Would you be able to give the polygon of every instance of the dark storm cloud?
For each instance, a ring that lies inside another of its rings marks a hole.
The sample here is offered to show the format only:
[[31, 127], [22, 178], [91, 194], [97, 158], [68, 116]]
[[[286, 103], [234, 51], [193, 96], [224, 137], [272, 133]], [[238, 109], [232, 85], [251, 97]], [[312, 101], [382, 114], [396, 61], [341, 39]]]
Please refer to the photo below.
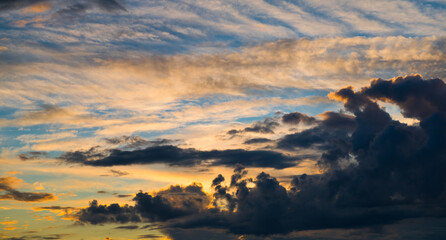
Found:
[[201, 185], [193, 184], [184, 187], [177, 185], [172, 185], [167, 189], [159, 191], [153, 195], [148, 193], [142, 192], [137, 193], [133, 200], [136, 206], [119, 206], [119, 204], [103, 205], [99, 205], [96, 200], [93, 200], [88, 208], [83, 209], [75, 214], [78, 221], [82, 223], [97, 224], [116, 222], [123, 223], [149, 221], [163, 222], [169, 220], [201, 213], [209, 205], [210, 201], [209, 197], [203, 190]]
[[109, 166], [139, 164], [147, 164], [164, 163], [173, 166], [196, 166], [200, 164], [207, 163], [216, 166], [222, 165], [225, 166], [233, 166], [236, 164], [241, 164], [252, 167], [270, 167], [279, 169], [297, 165], [298, 159], [274, 151], [258, 150], [254, 150], [250, 151], [241, 149], [201, 151], [196, 149], [190, 148], [187, 149], [169, 145], [154, 146], [139, 150], [128, 151], [124, 151], [117, 149], [112, 150], [108, 153], [101, 152], [97, 152], [95, 148], [84, 151], [67, 152], [60, 156], [60, 159], [70, 163], [79, 163], [92, 166]]
[[438, 112], [446, 113], [446, 85], [442, 80], [438, 79], [423, 80], [420, 75], [415, 75], [413, 76], [399, 77], [392, 80], [387, 80], [379, 79], [372, 81], [370, 86], [362, 89], [360, 93], [372, 98], [391, 102], [397, 104], [402, 110], [402, 114], [407, 117], [422, 119], [425, 119], [435, 113]]
[[[332, 98], [344, 101], [345, 109], [354, 115], [330, 112], [323, 114], [322, 119], [315, 127], [284, 137], [278, 141], [278, 146], [290, 149], [312, 147], [318, 146], [322, 154], [317, 164], [324, 170], [323, 174], [294, 176], [288, 189], [278, 182], [276, 178], [262, 172], [254, 179], [248, 178], [246, 170], [240, 165], [235, 165], [234, 173], [227, 183], [223, 175], [218, 175], [212, 182], [213, 194], [211, 198], [202, 196], [212, 207], [203, 207], [200, 201], [191, 201], [187, 195], [178, 194], [175, 201], [165, 201], [161, 199], [171, 199], [160, 194], [154, 196], [141, 192], [135, 198], [135, 211], [143, 217], [144, 221], [161, 222], [166, 231], [182, 231], [186, 229], [218, 229], [234, 234], [265, 236], [273, 234], [285, 234], [295, 231], [335, 228], [358, 228], [380, 226], [397, 222], [401, 220], [427, 217], [446, 218], [446, 114], [444, 110], [446, 103], [441, 94], [444, 84], [438, 80], [423, 80], [416, 75], [391, 81], [379, 80], [372, 82], [370, 86], [356, 92], [350, 86], [330, 94]], [[373, 100], [384, 98], [400, 106], [407, 116], [414, 116], [420, 120], [420, 124], [411, 126], [391, 119], [390, 115]], [[424, 102], [431, 104], [425, 110], [418, 108], [415, 102]], [[410, 86], [414, 85], [419, 86], [420, 92], [412, 91]], [[178, 193], [184, 193], [184, 188], [178, 187]], [[199, 187], [193, 187], [197, 193], [201, 191]], [[166, 192], [176, 192], [173, 187]], [[433, 91], [431, 96], [425, 92]]]
[[336, 112], [327, 111], [319, 115], [324, 119], [320, 122], [324, 127], [329, 128], [339, 129], [354, 130], [356, 126], [356, 124], [355, 117], [353, 116], [342, 113]]
[[56, 200], [56, 199], [55, 195], [51, 193], [35, 192], [24, 192], [14, 189], [12, 185], [19, 180], [13, 177], [0, 177], [0, 191], [6, 192], [0, 195], [0, 200], [13, 200], [27, 202], [40, 202], [47, 201]]
[[278, 148], [287, 149], [291, 150], [297, 148], [309, 148], [314, 146], [322, 148], [326, 147], [327, 144], [330, 144], [333, 139], [344, 139], [348, 138], [348, 131], [342, 130], [330, 129], [323, 126], [318, 126], [313, 128], [307, 129], [300, 132], [286, 135], [277, 142]]
[[135, 210], [134, 206], [129, 206], [127, 205], [121, 206], [118, 204], [102, 205], [98, 204], [96, 200], [90, 202], [90, 206], [81, 210], [74, 215], [78, 218], [79, 222], [86, 223], [94, 224], [113, 223], [122, 223], [137, 222], [141, 222], [141, 219], [139, 215]]
[[318, 121], [315, 118], [299, 112], [291, 112], [293, 113], [284, 114], [282, 117], [282, 122], [288, 124], [294, 124], [296, 125], [300, 123], [305, 124], [312, 124]]

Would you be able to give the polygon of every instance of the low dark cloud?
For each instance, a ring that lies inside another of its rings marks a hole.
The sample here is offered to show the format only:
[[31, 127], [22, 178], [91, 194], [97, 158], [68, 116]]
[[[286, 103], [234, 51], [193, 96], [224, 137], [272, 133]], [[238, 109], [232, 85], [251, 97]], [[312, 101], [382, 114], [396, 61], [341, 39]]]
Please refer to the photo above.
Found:
[[300, 123], [309, 125], [310, 124], [316, 123], [317, 121], [315, 118], [299, 112], [291, 112], [293, 113], [284, 114], [282, 117], [282, 122], [288, 124], [294, 124], [296, 125]]
[[[230, 161], [235, 168], [234, 173], [227, 182], [223, 175], [219, 175], [212, 181], [213, 195], [206, 195], [197, 184], [188, 190], [184, 187], [174, 186], [153, 195], [141, 192], [134, 198], [135, 206], [126, 206], [142, 220], [155, 223], [172, 232], [190, 229], [214, 229], [240, 235], [269, 236], [273, 234], [287, 234], [295, 231], [325, 229], [348, 229], [378, 227], [388, 224], [393, 224], [406, 219], [431, 218], [446, 218], [446, 110], [443, 96], [444, 83], [439, 79], [424, 80], [419, 76], [410, 76], [390, 81], [380, 80], [373, 81], [371, 85], [356, 92], [350, 86], [329, 94], [332, 98], [343, 101], [345, 109], [351, 114], [328, 112], [321, 115], [321, 120], [313, 127], [300, 132], [287, 135], [277, 141], [277, 147], [290, 150], [318, 149], [321, 153], [317, 163], [324, 173], [315, 175], [298, 175], [293, 177], [289, 189], [280, 183], [277, 179], [263, 172], [252, 178], [247, 177], [247, 171], [233, 159], [247, 151], [231, 155], [224, 151], [201, 152], [194, 149], [181, 149], [172, 146], [168, 147], [181, 155], [187, 152], [188, 159], [203, 159], [211, 153], [218, 162]], [[419, 119], [420, 123], [416, 125], [409, 125], [393, 120], [387, 112], [377, 104], [378, 98], [399, 105], [405, 115]], [[116, 159], [106, 160], [107, 164], [117, 160], [130, 161], [124, 157], [135, 152], [115, 154]], [[425, 110], [418, 106], [417, 102], [428, 104]], [[89, 161], [87, 162], [104, 164], [103, 159]], [[94, 222], [79, 218], [80, 222], [98, 223]], [[142, 160], [148, 156], [138, 152]], [[419, 88], [419, 92], [415, 91], [413, 86]]]
[[138, 235], [138, 239], [155, 239], [162, 238], [162, 236], [154, 234], [145, 234], [143, 235]]
[[263, 121], [260, 121], [255, 123], [251, 126], [247, 127], [246, 128], [237, 130], [238, 129], [233, 129], [228, 131], [227, 134], [231, 135], [242, 134], [240, 133], [250, 132], [267, 134], [271, 134], [274, 133], [274, 129], [280, 125], [275, 118], [267, 118]]
[[272, 140], [265, 138], [251, 138], [253, 139], [249, 139], [244, 142], [244, 144], [254, 144], [265, 143], [272, 142]]
[[203, 192], [202, 186], [197, 184], [192, 184], [184, 187], [177, 185], [172, 185], [167, 189], [159, 191], [154, 195], [140, 191], [133, 199], [135, 206], [119, 206], [119, 204], [103, 205], [99, 205], [96, 200], [93, 200], [88, 208], [83, 209], [76, 214], [78, 221], [82, 223], [99, 224], [117, 222], [122, 223], [151, 221], [162, 222], [187, 216], [198, 214], [205, 211], [210, 202], [209, 196]]
[[254, 150], [250, 151], [241, 149], [221, 150], [202, 151], [192, 148], [182, 148], [170, 145], [165, 145], [161, 146], [154, 146], [139, 150], [125, 151], [118, 149], [114, 149], [109, 152], [98, 152], [96, 148], [92, 148], [86, 151], [66, 152], [58, 158], [69, 163], [79, 163], [92, 166], [110, 166], [140, 164], [148, 164], [163, 163], [172, 166], [195, 166], [206, 163], [215, 166], [227, 166], [231, 167], [237, 164], [241, 164], [251, 167], [268, 167], [280, 169], [293, 166], [297, 164], [299, 159], [294, 157], [288, 156], [278, 152], [262, 150]]
[[106, 143], [116, 145], [122, 145], [121, 149], [138, 149], [145, 148], [151, 146], [152, 146], [170, 145], [178, 141], [174, 140], [166, 139], [162, 139], [148, 140], [139, 136], [120, 136], [122, 137], [106, 138], [104, 139]]
[[115, 196], [118, 196], [116, 197], [123, 198], [131, 197], [134, 195], [130, 194], [119, 194]]
[[115, 227], [115, 229], [119, 229], [132, 230], [140, 228], [137, 226], [139, 225], [127, 225], [125, 226], [121, 226]]
[[98, 204], [96, 200], [90, 202], [89, 207], [80, 210], [75, 216], [78, 218], [79, 222], [86, 223], [94, 224], [113, 223], [121, 223], [123, 224], [131, 222], [141, 222], [141, 218], [139, 214], [137, 214], [135, 208], [127, 205], [121, 206], [118, 204], [102, 205]]
[[20, 181], [20, 180], [14, 177], [0, 177], [0, 191], [4, 192], [5, 193], [0, 194], [0, 200], [13, 200], [27, 202], [42, 202], [47, 201], [56, 200], [56, 196], [55, 195], [51, 193], [37, 192], [24, 192], [14, 189], [13, 185], [18, 182]]

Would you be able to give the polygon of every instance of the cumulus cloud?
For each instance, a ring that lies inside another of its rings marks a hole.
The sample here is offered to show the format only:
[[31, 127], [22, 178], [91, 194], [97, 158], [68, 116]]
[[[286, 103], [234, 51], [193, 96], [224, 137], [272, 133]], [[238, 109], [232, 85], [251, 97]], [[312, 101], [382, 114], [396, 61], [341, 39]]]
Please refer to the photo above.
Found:
[[142, 192], [137, 193], [133, 200], [136, 206], [130, 206], [126, 205], [122, 206], [118, 204], [104, 205], [99, 205], [96, 200], [93, 200], [88, 208], [82, 209], [75, 214], [79, 222], [84, 223], [97, 224], [118, 222], [122, 223], [150, 221], [156, 221], [163, 222], [169, 220], [187, 216], [197, 214], [205, 210], [210, 202], [209, 196], [203, 192], [202, 186], [195, 183], [184, 187], [177, 185], [172, 185], [167, 189], [159, 191], [153, 194]]
[[[379, 226], [397, 222], [404, 219], [430, 217], [446, 217], [445, 205], [446, 195], [446, 177], [443, 172], [446, 167], [446, 113], [444, 106], [443, 95], [436, 95], [444, 90], [444, 81], [436, 79], [423, 80], [420, 76], [409, 76], [388, 80], [375, 80], [368, 86], [356, 91], [351, 87], [343, 88], [330, 94], [330, 97], [344, 102], [344, 108], [353, 115], [339, 112], [329, 112], [322, 115], [322, 119], [316, 126], [279, 139], [277, 147], [281, 147], [285, 140], [291, 147], [308, 148], [316, 144], [321, 153], [318, 164], [322, 170], [322, 174], [310, 175], [305, 174], [293, 176], [289, 187], [286, 187], [274, 177], [262, 172], [254, 178], [247, 177], [247, 171], [240, 165], [235, 165], [234, 173], [228, 182], [221, 173], [212, 181], [213, 195], [206, 195], [198, 185], [191, 185], [191, 191], [184, 187], [174, 186], [153, 196], [147, 193], [140, 192], [134, 199], [136, 204], [127, 208], [142, 216], [141, 220], [160, 224], [166, 229], [193, 229], [197, 228], [218, 229], [234, 234], [244, 234], [262, 236], [274, 234], [285, 234], [295, 231], [337, 228], [357, 228]], [[375, 100], [387, 100], [399, 105], [406, 114], [420, 119], [420, 125], [407, 125], [393, 119]], [[412, 104], [418, 100], [429, 102], [430, 106], [426, 111], [422, 111]], [[419, 87], [421, 91], [413, 91], [412, 85]], [[79, 218], [80, 222], [90, 222]], [[432, 95], [423, 92], [433, 91]], [[173, 193], [175, 197], [166, 197]]]

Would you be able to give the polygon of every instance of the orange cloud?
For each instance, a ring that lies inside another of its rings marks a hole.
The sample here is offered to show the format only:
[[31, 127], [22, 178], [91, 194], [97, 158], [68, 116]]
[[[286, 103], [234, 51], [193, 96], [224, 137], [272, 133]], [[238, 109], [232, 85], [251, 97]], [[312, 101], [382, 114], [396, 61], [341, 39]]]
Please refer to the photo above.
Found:
[[24, 9], [23, 12], [24, 13], [42, 13], [47, 11], [51, 9], [51, 4], [49, 3], [41, 3], [39, 4], [33, 5]]
[[4, 221], [0, 222], [0, 225], [11, 225], [16, 224], [19, 222], [16, 220], [12, 221]]
[[42, 25], [38, 23], [45, 21], [46, 21], [46, 19], [41, 17], [36, 17], [30, 20], [21, 20], [13, 22], [13, 24], [17, 27], [24, 27], [29, 24], [34, 24], [35, 27], [41, 27]]

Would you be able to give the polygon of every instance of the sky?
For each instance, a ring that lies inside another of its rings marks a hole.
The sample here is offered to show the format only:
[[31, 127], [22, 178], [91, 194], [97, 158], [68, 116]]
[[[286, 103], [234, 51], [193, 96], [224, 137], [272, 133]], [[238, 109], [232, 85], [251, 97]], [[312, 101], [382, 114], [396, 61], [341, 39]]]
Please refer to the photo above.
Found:
[[153, 1], [130, 0], [0, 0], [0, 239], [13, 240], [48, 239], [136, 239], [180, 240], [195, 239], [281, 240], [398, 239], [446, 239], [446, 1], [384, 0], [371, 1], [337, 0], [330, 1], [306, 0], [287, 1], [265, 0], [236, 1], [230, 0], [173, 0]]

